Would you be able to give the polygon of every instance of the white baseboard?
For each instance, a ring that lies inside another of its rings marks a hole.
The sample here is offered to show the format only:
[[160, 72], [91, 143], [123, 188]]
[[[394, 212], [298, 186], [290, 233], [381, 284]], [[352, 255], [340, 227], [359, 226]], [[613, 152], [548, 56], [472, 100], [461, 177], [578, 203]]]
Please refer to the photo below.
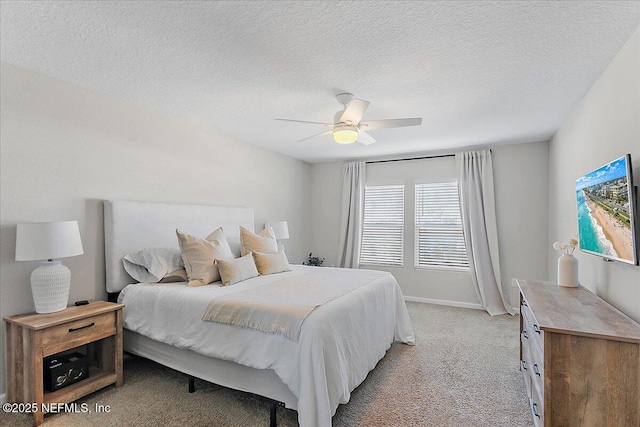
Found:
[[6, 404], [6, 393], [2, 393], [4, 394], [0, 394], [0, 405], [4, 404], [5, 402]]
[[482, 304], [472, 303], [468, 303], [464, 302], [443, 300], [426, 298], [407, 296], [403, 298], [407, 301], [432, 304], [465, 308], [475, 309], [479, 310], [483, 310]]

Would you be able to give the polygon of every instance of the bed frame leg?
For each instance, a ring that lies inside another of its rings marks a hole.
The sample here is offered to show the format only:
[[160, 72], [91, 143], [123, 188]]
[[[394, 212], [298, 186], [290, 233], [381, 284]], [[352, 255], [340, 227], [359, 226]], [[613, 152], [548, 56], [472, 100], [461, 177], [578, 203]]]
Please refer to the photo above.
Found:
[[278, 403], [274, 401], [270, 401], [270, 427], [277, 427], [276, 413], [277, 409]]
[[195, 389], [195, 377], [192, 376], [188, 376], [188, 392], [190, 393], [194, 393]]

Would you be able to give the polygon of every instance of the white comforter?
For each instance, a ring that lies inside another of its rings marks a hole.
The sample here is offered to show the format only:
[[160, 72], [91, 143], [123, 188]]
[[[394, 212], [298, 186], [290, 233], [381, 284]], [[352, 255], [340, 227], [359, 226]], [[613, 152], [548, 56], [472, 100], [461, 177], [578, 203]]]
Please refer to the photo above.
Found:
[[344, 269], [343, 282], [361, 281], [367, 284], [315, 309], [303, 323], [299, 341], [295, 342], [279, 335], [266, 334], [255, 330], [200, 320], [209, 302], [215, 297], [250, 289], [281, 278], [295, 276], [316, 267], [293, 266], [293, 271], [254, 278], [228, 287], [212, 285], [190, 288], [184, 283], [130, 285], [122, 291], [120, 299], [124, 305], [124, 327], [158, 341], [213, 357], [229, 360], [258, 369], [272, 369], [298, 399], [298, 419], [301, 427], [323, 427], [331, 425], [331, 419], [339, 404], [349, 402], [351, 391], [363, 381], [394, 341], [413, 344], [415, 338], [400, 288], [390, 273], [368, 270]]

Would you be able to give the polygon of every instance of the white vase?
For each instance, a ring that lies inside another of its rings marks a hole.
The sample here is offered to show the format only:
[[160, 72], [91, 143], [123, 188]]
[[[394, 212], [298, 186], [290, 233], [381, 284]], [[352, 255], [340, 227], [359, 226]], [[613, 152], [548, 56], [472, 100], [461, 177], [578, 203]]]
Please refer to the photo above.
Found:
[[578, 287], [578, 260], [571, 254], [563, 254], [558, 260], [558, 285], [566, 287]]

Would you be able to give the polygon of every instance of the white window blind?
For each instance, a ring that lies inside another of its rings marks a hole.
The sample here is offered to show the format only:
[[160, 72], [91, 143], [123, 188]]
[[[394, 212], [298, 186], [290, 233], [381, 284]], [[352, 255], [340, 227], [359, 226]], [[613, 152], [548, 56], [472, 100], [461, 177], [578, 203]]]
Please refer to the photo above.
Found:
[[464, 240], [459, 203], [457, 182], [447, 182], [443, 183], [415, 184], [415, 252], [414, 263], [415, 267], [427, 267], [464, 270], [469, 269], [469, 265]]
[[404, 185], [386, 185], [384, 186], [365, 186], [365, 195], [362, 243], [360, 257], [360, 263], [365, 264], [403, 266], [404, 220]]

